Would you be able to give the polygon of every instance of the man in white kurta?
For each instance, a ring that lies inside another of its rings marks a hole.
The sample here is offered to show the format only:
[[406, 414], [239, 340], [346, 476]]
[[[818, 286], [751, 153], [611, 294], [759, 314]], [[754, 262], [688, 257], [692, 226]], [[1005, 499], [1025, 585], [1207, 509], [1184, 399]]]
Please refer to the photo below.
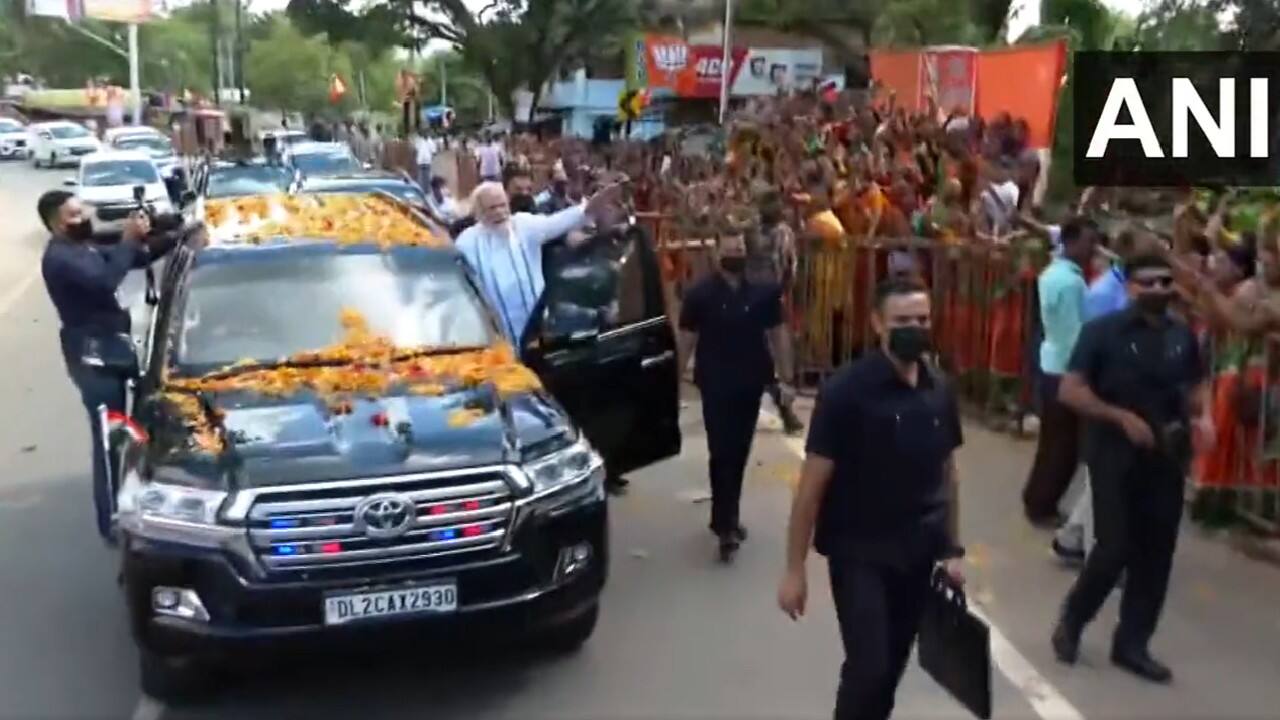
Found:
[[457, 236], [455, 244], [470, 264], [486, 296], [496, 313], [504, 336], [516, 348], [545, 285], [542, 270], [542, 245], [583, 225], [589, 213], [594, 213], [614, 200], [620, 187], [606, 188], [586, 202], [551, 215], [541, 216], [528, 213], [511, 213], [505, 191], [499, 183], [482, 183], [472, 194], [472, 211], [479, 222]]

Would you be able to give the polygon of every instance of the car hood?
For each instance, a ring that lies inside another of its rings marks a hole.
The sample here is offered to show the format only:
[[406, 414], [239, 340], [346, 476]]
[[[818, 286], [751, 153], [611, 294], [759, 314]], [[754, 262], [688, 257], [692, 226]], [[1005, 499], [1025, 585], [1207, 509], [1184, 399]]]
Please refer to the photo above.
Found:
[[[518, 462], [524, 449], [576, 433], [566, 413], [543, 392], [526, 393], [499, 399], [488, 390], [474, 389], [439, 396], [399, 395], [351, 401], [348, 413], [334, 414], [327, 403], [311, 394], [283, 400], [245, 394], [220, 396], [211, 400], [221, 415], [229, 447], [215, 464], [188, 452], [175, 452], [159, 464], [179, 465], [187, 477], [200, 476], [215, 484], [218, 476], [232, 468], [239, 487], [276, 486], [444, 470]], [[182, 444], [183, 437], [170, 437], [160, 445]]]
[[60, 147], [75, 148], [96, 148], [100, 147], [100, 143], [95, 139], [91, 137], [83, 138], [69, 138], [65, 139], [55, 138], [51, 141]]
[[[79, 190], [78, 195], [83, 202], [95, 204], [122, 204], [134, 202], [133, 191], [133, 186], [82, 186]], [[162, 184], [153, 183], [147, 185], [145, 198], [147, 202], [156, 202], [162, 200], [167, 200], [167, 192]]]
[[4, 140], [8, 141], [22, 139], [27, 139], [28, 133], [22, 130], [16, 131], [0, 131], [0, 140]]

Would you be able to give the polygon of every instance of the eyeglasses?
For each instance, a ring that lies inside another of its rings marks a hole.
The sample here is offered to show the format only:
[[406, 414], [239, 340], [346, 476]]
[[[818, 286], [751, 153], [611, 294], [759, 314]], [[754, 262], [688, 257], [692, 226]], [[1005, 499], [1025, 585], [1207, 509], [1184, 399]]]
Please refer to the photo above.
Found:
[[1174, 279], [1172, 276], [1164, 275], [1160, 276], [1134, 278], [1133, 282], [1143, 288], [1153, 288], [1168, 289], [1174, 286]]

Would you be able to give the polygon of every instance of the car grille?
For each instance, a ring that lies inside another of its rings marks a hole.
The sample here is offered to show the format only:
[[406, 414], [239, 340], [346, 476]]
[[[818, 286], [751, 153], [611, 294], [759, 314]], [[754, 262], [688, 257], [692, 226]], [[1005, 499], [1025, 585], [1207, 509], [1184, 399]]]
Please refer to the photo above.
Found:
[[78, 147], [70, 149], [70, 153], [74, 156], [80, 156], [89, 154], [94, 152], [94, 148], [86, 147]]
[[127, 217], [137, 207], [133, 205], [128, 205], [124, 206], [98, 206], [96, 209], [96, 215], [100, 220], [109, 222], [121, 220]]
[[[400, 563], [448, 555], [468, 554], [501, 547], [509, 529], [514, 507], [505, 474], [496, 471], [443, 478], [438, 475], [389, 479], [385, 485], [361, 481], [323, 484], [320, 489], [307, 490], [273, 489], [257, 497], [247, 516], [250, 541], [253, 551], [268, 572], [317, 569], [376, 563]], [[367, 499], [390, 494], [412, 503], [412, 518], [403, 534], [389, 538], [370, 537], [364, 523], [356, 516], [356, 509]]]
[[25, 148], [27, 144], [26, 139], [15, 139], [9, 141], [14, 148]]

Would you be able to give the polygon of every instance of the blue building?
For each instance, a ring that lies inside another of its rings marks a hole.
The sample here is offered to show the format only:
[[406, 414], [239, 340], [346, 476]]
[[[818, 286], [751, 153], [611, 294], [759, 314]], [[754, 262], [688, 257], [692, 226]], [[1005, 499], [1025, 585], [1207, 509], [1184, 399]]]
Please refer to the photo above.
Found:
[[[625, 79], [587, 79], [585, 71], [579, 70], [572, 79], [551, 84], [540, 103], [539, 112], [554, 113], [561, 115], [561, 134], [591, 139], [596, 120], [600, 118], [617, 119], [619, 98], [625, 88]], [[653, 111], [631, 124], [631, 139], [644, 140], [661, 135], [666, 127], [660, 112]]]

